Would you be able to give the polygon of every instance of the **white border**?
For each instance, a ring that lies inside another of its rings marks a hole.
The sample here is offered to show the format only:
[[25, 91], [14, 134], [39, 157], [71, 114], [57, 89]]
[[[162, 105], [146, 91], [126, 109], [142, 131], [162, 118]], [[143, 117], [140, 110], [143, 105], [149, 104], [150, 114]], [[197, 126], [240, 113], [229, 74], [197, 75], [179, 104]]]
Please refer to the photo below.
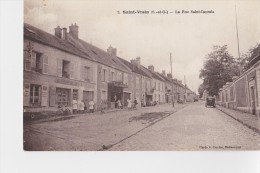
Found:
[[0, 154], [0, 173], [15, 173], [20, 172], [33, 173], [37, 172], [41, 173], [52, 172], [85, 172], [104, 172], [109, 173], [120, 172], [140, 172], [144, 173], [163, 172], [167, 172], [171, 173], [175, 172], [182, 173], [186, 172], [211, 173], [260, 173], [260, 152], [27, 152], [23, 151], [22, 146], [23, 123], [22, 114], [22, 80], [23, 82], [22, 65], [23, 21], [23, 2], [19, 0], [0, 1], [0, 20], [1, 18], [0, 31], [1, 48], [0, 51], [0, 103], [0, 128], [1, 132], [0, 139], [0, 145], [1, 149]]

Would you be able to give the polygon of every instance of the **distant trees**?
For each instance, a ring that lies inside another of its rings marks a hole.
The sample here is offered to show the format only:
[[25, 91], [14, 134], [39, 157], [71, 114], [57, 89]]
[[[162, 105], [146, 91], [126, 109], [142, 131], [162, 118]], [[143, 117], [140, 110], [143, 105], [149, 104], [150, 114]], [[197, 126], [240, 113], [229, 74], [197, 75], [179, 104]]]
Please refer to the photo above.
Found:
[[[234, 59], [229, 53], [227, 49], [227, 45], [223, 45], [225, 46], [213, 46], [213, 51], [206, 56], [206, 60], [202, 69], [201, 69], [199, 77], [203, 79], [203, 83], [200, 87], [199, 90], [206, 89], [209, 93], [211, 95], [217, 95], [220, 88], [227, 82], [228, 82], [232, 81], [232, 77], [234, 76], [238, 76], [240, 72], [240, 67], [239, 62]], [[200, 90], [199, 93], [201, 92]]]

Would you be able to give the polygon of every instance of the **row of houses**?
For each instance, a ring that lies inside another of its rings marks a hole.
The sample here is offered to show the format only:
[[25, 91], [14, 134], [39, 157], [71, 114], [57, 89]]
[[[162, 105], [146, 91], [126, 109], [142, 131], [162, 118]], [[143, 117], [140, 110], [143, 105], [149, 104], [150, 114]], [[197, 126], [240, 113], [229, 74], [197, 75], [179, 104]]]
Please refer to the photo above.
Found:
[[220, 90], [218, 96], [218, 104], [227, 108], [239, 110], [245, 112], [250, 113], [258, 117], [260, 117], [260, 55], [258, 55], [250, 61], [248, 65], [248, 69], [239, 76], [237, 76], [233, 77], [232, 82], [227, 82]]
[[72, 108], [72, 100], [83, 101], [87, 106], [90, 100], [93, 100], [95, 104], [95, 109], [99, 109], [105, 104], [107, 108], [112, 109], [116, 107], [116, 103], [119, 99], [126, 107], [128, 99], [132, 100], [136, 99], [140, 103], [147, 104], [151, 102], [162, 103], [167, 103], [178, 100], [191, 101], [195, 93], [189, 89], [178, 80], [172, 78], [171, 74], [166, 74], [164, 70], [162, 73], [155, 72], [153, 64], [147, 68], [141, 65], [141, 57], [129, 61], [117, 56], [117, 49], [110, 46], [106, 51], [86, 42], [78, 37], [79, 27], [77, 24], [73, 24], [68, 28], [55, 27], [53, 35], [33, 26], [25, 23], [24, 26], [24, 95], [23, 99], [24, 111], [29, 112], [56, 111], [60, 105]]

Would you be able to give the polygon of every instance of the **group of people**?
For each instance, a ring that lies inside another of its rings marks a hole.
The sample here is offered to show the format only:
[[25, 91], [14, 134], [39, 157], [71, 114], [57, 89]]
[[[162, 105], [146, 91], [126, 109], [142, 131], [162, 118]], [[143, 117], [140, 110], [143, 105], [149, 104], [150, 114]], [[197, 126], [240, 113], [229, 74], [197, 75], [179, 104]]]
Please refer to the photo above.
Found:
[[[84, 101], [85, 100], [78, 101], [74, 99], [72, 103], [73, 113], [83, 113], [87, 111], [87, 106]], [[94, 101], [92, 100], [90, 100], [88, 104], [89, 108], [89, 112], [92, 113], [94, 112]]]
[[[129, 110], [132, 109], [137, 109], [137, 107], [136, 107], [138, 103], [136, 99], [136, 97], [133, 103], [132, 103], [131, 99], [127, 99], [127, 107]], [[115, 107], [122, 109], [123, 109], [123, 106], [120, 99], [116, 101], [116, 105], [118, 105]]]

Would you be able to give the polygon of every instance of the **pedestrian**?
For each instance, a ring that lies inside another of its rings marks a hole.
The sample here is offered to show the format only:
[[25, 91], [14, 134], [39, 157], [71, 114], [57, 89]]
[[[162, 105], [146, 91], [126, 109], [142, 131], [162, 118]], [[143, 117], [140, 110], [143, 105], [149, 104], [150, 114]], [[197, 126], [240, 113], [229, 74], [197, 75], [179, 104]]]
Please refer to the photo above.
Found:
[[82, 99], [79, 103], [79, 109], [80, 113], [84, 113], [84, 101]]
[[137, 107], [136, 107], [138, 103], [135, 97], [134, 104], [134, 105], [133, 109], [137, 109]]
[[89, 102], [89, 107], [90, 113], [93, 113], [94, 111], [94, 101], [92, 100], [90, 101]]
[[130, 99], [127, 99], [127, 106], [129, 110], [132, 108], [132, 104]]
[[72, 102], [73, 107], [72, 105], [73, 109], [73, 114], [77, 113], [78, 109], [78, 101], [75, 99], [73, 99], [73, 104]]
[[122, 109], [122, 105], [120, 99], [117, 101], [118, 108], [121, 109]]

